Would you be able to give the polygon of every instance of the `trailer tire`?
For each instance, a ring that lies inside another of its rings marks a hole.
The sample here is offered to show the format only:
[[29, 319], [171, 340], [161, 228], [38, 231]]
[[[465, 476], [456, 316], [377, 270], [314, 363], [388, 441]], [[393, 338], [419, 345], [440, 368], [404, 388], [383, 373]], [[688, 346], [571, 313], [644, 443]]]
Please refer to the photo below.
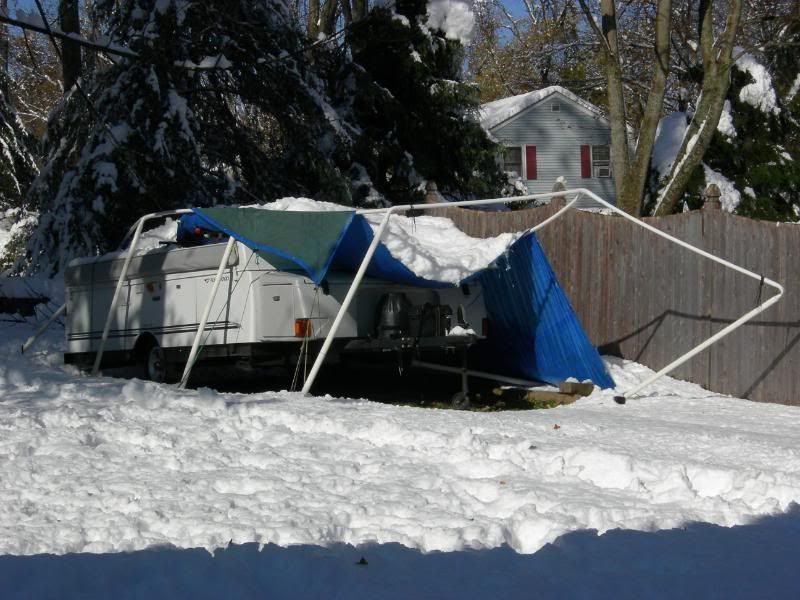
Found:
[[169, 382], [171, 380], [172, 370], [167, 360], [164, 350], [152, 336], [141, 337], [137, 342], [135, 352], [136, 362], [140, 369], [141, 376], [145, 379], [159, 383]]

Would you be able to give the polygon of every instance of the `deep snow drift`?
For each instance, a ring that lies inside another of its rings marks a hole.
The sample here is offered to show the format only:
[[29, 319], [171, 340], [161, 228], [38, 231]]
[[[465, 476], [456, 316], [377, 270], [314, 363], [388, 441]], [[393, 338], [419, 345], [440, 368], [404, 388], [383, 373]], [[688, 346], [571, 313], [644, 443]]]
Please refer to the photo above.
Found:
[[[390, 406], [357, 400], [305, 397], [293, 393], [223, 394], [208, 390], [188, 391], [141, 381], [86, 377], [61, 366], [57, 331], [29, 358], [16, 355], [20, 340], [32, 330], [28, 325], [3, 325], [0, 371], [0, 554], [132, 551], [160, 545], [214, 549], [247, 542], [307, 545], [393, 543], [425, 551], [485, 549], [506, 545], [520, 553], [532, 553], [569, 532], [595, 528], [600, 533], [617, 528], [649, 531], [683, 526], [694, 521], [730, 526], [748, 523], [756, 517], [781, 514], [800, 499], [800, 409], [758, 404], [717, 395], [690, 384], [667, 379], [655, 385], [648, 395], [621, 407], [599, 392], [570, 406], [546, 411], [475, 413]], [[612, 361], [611, 374], [623, 389], [650, 372], [642, 366]]]
[[[800, 410], [721, 397], [686, 383], [665, 379], [646, 396], [621, 407], [598, 393], [569, 407], [524, 413], [469, 413], [389, 406], [356, 400], [304, 397], [290, 393], [222, 394], [207, 390], [185, 391], [144, 382], [87, 377], [61, 365], [62, 331], [53, 331], [29, 357], [16, 354], [20, 342], [33, 330], [29, 324], [0, 324], [0, 589], [4, 598], [256, 598], [267, 597], [363, 598], [571, 597], [596, 598], [727, 598], [797, 597], [800, 587], [794, 558], [800, 550], [799, 457]], [[644, 367], [614, 361], [610, 370], [622, 388], [646, 375]]]

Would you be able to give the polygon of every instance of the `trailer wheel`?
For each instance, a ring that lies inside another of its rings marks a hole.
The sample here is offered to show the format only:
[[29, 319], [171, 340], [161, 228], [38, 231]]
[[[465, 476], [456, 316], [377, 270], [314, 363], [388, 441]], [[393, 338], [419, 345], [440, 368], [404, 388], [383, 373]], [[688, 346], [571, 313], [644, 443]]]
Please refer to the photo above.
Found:
[[170, 370], [164, 350], [152, 336], [146, 336], [137, 341], [135, 353], [136, 357], [136, 361], [144, 378], [159, 383], [163, 383], [168, 381], [170, 377]]
[[145, 372], [147, 379], [159, 383], [164, 383], [167, 379], [167, 373], [168, 369], [165, 354], [163, 350], [159, 345], [155, 344], [149, 350], [147, 354], [147, 361], [145, 367]]
[[470, 398], [468, 394], [464, 391], [460, 391], [451, 396], [451, 407], [455, 409], [464, 410], [470, 408]]

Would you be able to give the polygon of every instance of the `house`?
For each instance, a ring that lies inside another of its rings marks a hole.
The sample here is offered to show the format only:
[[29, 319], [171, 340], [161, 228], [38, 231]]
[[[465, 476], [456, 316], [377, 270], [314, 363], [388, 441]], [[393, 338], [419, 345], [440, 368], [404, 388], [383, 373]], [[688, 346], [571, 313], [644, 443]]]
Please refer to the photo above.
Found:
[[[609, 123], [597, 107], [561, 86], [552, 86], [544, 89], [499, 100], [482, 105], [480, 112], [481, 124], [493, 138], [506, 148], [499, 159], [505, 172], [518, 176], [527, 187], [529, 194], [551, 192], [556, 179], [563, 176], [568, 188], [585, 187], [611, 203], [616, 203], [610, 156], [611, 131]], [[579, 206], [592, 206], [592, 201], [586, 201]]]

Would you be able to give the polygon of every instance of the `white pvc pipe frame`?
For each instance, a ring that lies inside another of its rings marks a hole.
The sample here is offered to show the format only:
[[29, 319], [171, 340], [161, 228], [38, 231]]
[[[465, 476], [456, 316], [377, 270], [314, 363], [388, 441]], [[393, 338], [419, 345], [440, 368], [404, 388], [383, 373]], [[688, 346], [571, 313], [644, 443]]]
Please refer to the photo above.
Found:
[[784, 292], [783, 287], [778, 283], [682, 241], [624, 212], [583, 187], [570, 190], [510, 198], [456, 202], [441, 204], [402, 205], [389, 208], [357, 211], [357, 214], [385, 213], [361, 264], [337, 314], [303, 388], [303, 393], [308, 394], [331, 345], [336, 333], [384, 233], [391, 215], [397, 212], [413, 209], [422, 210], [429, 210], [447, 207], [476, 206], [560, 197], [575, 194], [574, 198], [553, 215], [529, 230], [528, 233], [533, 233], [543, 228], [560, 217], [568, 210], [584, 195], [592, 199], [604, 207], [655, 234], [695, 253], [770, 286], [777, 290], [777, 294], [744, 315], [643, 381], [625, 391], [622, 396], [622, 400], [633, 395], [686, 362], [780, 300]]
[[[528, 231], [532, 233], [541, 229], [560, 217], [576, 203], [582, 196], [586, 196], [615, 213], [639, 226], [692, 252], [776, 289], [778, 293], [684, 354], [645, 380], [625, 391], [622, 397], [630, 397], [689, 360], [779, 301], [784, 292], [783, 287], [776, 282], [691, 245], [668, 234], [626, 213], [583, 187], [570, 190], [508, 198], [502, 198], [434, 204], [400, 205], [382, 209], [360, 210], [356, 214], [385, 214], [334, 320], [301, 392], [308, 394], [325, 359], [338, 329], [366, 272], [368, 266], [381, 240], [392, 214], [407, 210], [430, 210], [448, 207], [477, 206], [547, 199], [575, 194], [574, 198], [554, 214]], [[173, 215], [191, 213], [190, 208], [144, 215], [132, 228], [133, 235], [109, 310], [92, 374], [97, 374], [118, 298], [145, 222], [152, 219]], [[233, 244], [230, 239], [214, 281], [204, 313], [205, 320], [212, 304]], [[191, 371], [194, 356], [204, 329], [204, 322], [200, 323], [180, 385], [184, 387]], [[26, 343], [27, 347], [32, 343], [32, 339]]]

